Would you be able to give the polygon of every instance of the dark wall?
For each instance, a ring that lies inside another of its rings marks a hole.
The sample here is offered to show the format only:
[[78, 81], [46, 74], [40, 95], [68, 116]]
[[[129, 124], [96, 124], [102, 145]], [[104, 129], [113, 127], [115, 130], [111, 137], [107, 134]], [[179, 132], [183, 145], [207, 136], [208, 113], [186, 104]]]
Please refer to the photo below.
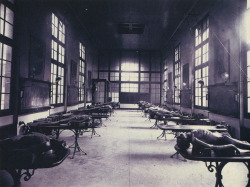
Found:
[[[198, 2], [191, 12], [196, 13], [188, 16], [184, 21], [168, 43], [167, 48], [165, 48], [163, 54], [165, 54], [164, 59], [166, 59], [168, 67], [168, 73], [172, 73], [173, 77], [173, 63], [174, 47], [180, 43], [181, 59], [182, 83], [186, 82], [186, 86], [182, 85], [183, 94], [182, 97], [188, 97], [181, 99], [182, 106], [187, 105], [191, 108], [190, 100], [188, 103], [186, 100], [193, 97], [193, 93], [192, 89], [194, 85], [194, 54], [195, 28], [196, 24], [206, 16], [209, 17], [209, 58], [209, 89], [214, 88], [214, 85], [223, 84], [225, 83], [222, 74], [226, 72], [229, 74], [229, 78], [228, 82], [239, 82], [239, 68], [235, 61], [238, 61], [240, 54], [239, 39], [239, 32], [240, 14], [243, 1], [237, 1], [231, 0], [227, 1], [221, 0], [223, 1], [202, 1]], [[210, 101], [210, 106], [215, 106], [218, 102], [214, 99]], [[170, 88], [168, 89], [173, 90], [173, 86], [169, 77], [168, 77]], [[224, 86], [220, 91], [227, 92], [228, 87]], [[232, 101], [228, 98], [224, 98], [226, 103], [231, 103]], [[231, 112], [233, 113], [227, 112], [228, 115], [235, 114], [235, 110]], [[216, 91], [214, 89], [209, 93], [213, 92], [213, 98]], [[216, 110], [217, 113], [223, 113], [223, 111]], [[235, 92], [239, 92], [237, 88]], [[170, 99], [168, 104], [171, 104]], [[186, 90], [188, 87], [189, 91]]]
[[16, 134], [16, 126], [12, 125], [4, 125], [6, 126], [1, 126], [0, 129], [0, 140], [3, 139], [15, 136]]
[[[79, 42], [82, 42], [86, 49], [87, 64], [88, 70], [96, 69], [95, 61], [95, 57], [94, 47], [89, 38], [77, 20], [72, 11], [65, 2], [54, 4], [53, 2], [43, 1], [21, 1], [23, 0], [17, 2], [16, 23], [15, 32], [16, 30], [16, 52], [17, 50], [16, 64], [20, 69], [19, 77], [31, 78], [40, 80], [50, 82], [51, 44], [51, 18], [52, 12], [64, 22], [66, 27], [65, 70], [65, 83], [66, 87], [65, 91], [66, 95], [66, 105], [78, 104], [78, 87], [79, 57]], [[87, 75], [85, 80], [88, 80]]]
[[235, 117], [239, 117], [239, 109], [238, 96], [237, 94], [238, 90], [238, 86], [235, 82], [233, 85], [233, 83], [229, 85], [221, 84], [219, 84], [213, 85], [209, 87], [209, 94], [208, 92], [209, 100], [209, 109], [212, 113], [213, 112], [224, 115]]
[[[97, 78], [97, 56], [95, 44], [91, 40], [86, 31], [78, 21], [72, 9], [66, 4], [62, 2], [39, 1], [25, 0], [17, 0], [15, 4], [14, 12], [15, 16], [14, 25], [14, 31], [13, 66], [13, 75], [12, 73], [13, 81], [12, 87], [13, 87], [11, 112], [10, 116], [4, 117], [1, 118], [1, 126], [9, 125], [12, 127], [7, 129], [14, 129], [12, 134], [16, 134], [16, 125], [22, 112], [22, 118], [24, 118], [23, 113], [24, 109], [28, 119], [30, 120], [29, 114], [39, 112], [41, 108], [47, 107], [46, 111], [48, 111], [48, 97], [50, 93], [50, 86], [38, 86], [42, 84], [50, 84], [51, 60], [51, 39], [52, 41], [51, 20], [52, 12], [56, 14], [65, 24], [66, 28], [65, 81], [65, 89], [64, 108], [59, 108], [58, 110], [65, 111], [68, 105], [78, 105], [78, 86], [73, 79], [78, 79], [79, 65], [79, 42], [81, 41], [86, 48], [86, 72], [92, 72], [92, 78]], [[20, 77], [33, 83], [33, 88], [20, 80]], [[39, 90], [40, 89], [47, 94], [42, 94]], [[42, 101], [43, 99], [45, 102], [39, 104], [38, 101]], [[71, 62], [76, 62], [73, 66]], [[88, 76], [86, 76], [86, 81], [88, 81]]]
[[[182, 111], [193, 113], [197, 113], [206, 114], [206, 110], [210, 111], [210, 119], [220, 122], [225, 121], [230, 125], [234, 136], [240, 138], [242, 126], [249, 128], [250, 128], [247, 117], [246, 115], [243, 124], [241, 124], [239, 118], [240, 109], [239, 104], [239, 98], [240, 72], [239, 63], [246, 63], [242, 49], [243, 43], [241, 35], [242, 34], [241, 25], [244, 13], [246, 9], [246, 0], [241, 0], [237, 1], [233, 0], [222, 0], [218, 1], [214, 0], [204, 0], [202, 1], [197, 1], [197, 3], [191, 11], [183, 19], [175, 33], [173, 34], [171, 39], [167, 42], [166, 46], [163, 50], [163, 58], [166, 63], [167, 61], [168, 73], [174, 74], [173, 66], [174, 52], [174, 47], [180, 44], [181, 58], [181, 85], [181, 101]], [[208, 95], [206, 95], [208, 100], [208, 107], [198, 107], [194, 106], [194, 78], [195, 68], [194, 64], [195, 60], [195, 29], [198, 23], [207, 15], [209, 19], [209, 50]], [[173, 88], [170, 84], [170, 88], [166, 91], [169, 95], [168, 105], [172, 106], [171, 98]], [[223, 74], [227, 72], [229, 76], [226, 80]], [[246, 96], [243, 100], [244, 105], [246, 105]], [[184, 82], [188, 82], [188, 84], [184, 86]], [[180, 106], [173, 106], [178, 109]], [[242, 108], [240, 112], [244, 112]], [[188, 70], [185, 68], [189, 66]]]

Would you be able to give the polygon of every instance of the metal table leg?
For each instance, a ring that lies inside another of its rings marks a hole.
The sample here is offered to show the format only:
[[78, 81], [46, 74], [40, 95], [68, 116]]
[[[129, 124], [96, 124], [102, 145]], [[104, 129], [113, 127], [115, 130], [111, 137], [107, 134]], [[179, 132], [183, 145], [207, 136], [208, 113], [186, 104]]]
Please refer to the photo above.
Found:
[[72, 156], [71, 159], [73, 159], [75, 155], [76, 151], [81, 152], [83, 152], [85, 156], [86, 155], [88, 154], [82, 150], [79, 145], [78, 140], [80, 129], [76, 129], [71, 131], [75, 132], [74, 133], [75, 137], [74, 142], [70, 147], [70, 148], [74, 148], [74, 151]]
[[246, 187], [250, 187], [250, 162], [244, 162], [244, 163], [246, 166], [248, 170], [248, 176], [247, 174], [248, 178], [248, 182], [246, 186]]
[[209, 164], [207, 162], [205, 163], [207, 168], [210, 172], [214, 172], [212, 171], [216, 170], [216, 175], [215, 173], [216, 178], [216, 182], [215, 187], [224, 187], [224, 186], [222, 182], [222, 173], [221, 175], [222, 170], [224, 167], [228, 162], [215, 162], [215, 166], [211, 161]]
[[158, 139], [165, 138], [165, 142], [167, 140], [166, 135], [166, 130], [162, 130], [164, 131], [160, 134], [161, 135], [156, 138]]
[[99, 137], [102, 135], [99, 135], [96, 131], [94, 127], [91, 127], [92, 129], [91, 139], [93, 136], [93, 135], [97, 135]]
[[179, 154], [180, 155], [178, 151], [176, 151], [172, 156], [171, 154], [170, 158], [174, 158], [175, 155], [177, 160], [178, 159], [185, 162], [187, 161], [185, 158], [181, 159], [179, 158]]

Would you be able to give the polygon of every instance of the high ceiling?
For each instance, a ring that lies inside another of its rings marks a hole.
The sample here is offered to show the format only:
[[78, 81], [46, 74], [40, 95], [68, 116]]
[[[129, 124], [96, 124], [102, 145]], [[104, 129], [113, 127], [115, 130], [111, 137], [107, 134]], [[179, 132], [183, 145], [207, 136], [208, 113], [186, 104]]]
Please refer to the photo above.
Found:
[[[161, 49], [164, 43], [168, 42], [170, 38], [189, 10], [197, 0], [71, 0], [69, 4], [74, 10], [75, 14], [82, 23], [90, 36], [100, 48], [117, 49], [146, 49], [150, 50]], [[132, 23], [141, 24], [144, 26], [144, 30], [142, 34], [122, 34], [118, 33], [117, 24], [124, 23], [128, 24], [128, 31], [132, 30]]]

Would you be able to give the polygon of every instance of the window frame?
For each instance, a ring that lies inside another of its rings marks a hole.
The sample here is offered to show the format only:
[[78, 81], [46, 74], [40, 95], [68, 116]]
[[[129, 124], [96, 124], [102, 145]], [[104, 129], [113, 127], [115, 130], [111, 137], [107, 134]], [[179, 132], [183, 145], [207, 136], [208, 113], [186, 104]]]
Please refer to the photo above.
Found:
[[84, 46], [82, 42], [79, 42], [79, 67], [78, 84], [78, 101], [79, 103], [83, 103], [85, 100], [86, 92], [85, 94], [86, 79], [85, 75], [86, 69], [86, 49], [85, 44]]
[[181, 81], [181, 57], [180, 44], [178, 44], [174, 49], [174, 61], [173, 65], [174, 69], [174, 77], [173, 75], [174, 81], [173, 79], [174, 85], [174, 104], [180, 104], [180, 97]]
[[110, 82], [109, 87], [110, 91], [109, 94], [111, 95], [109, 95], [112, 99], [113, 102], [119, 102], [120, 89], [120, 85], [119, 82]]
[[165, 59], [163, 71], [163, 89], [162, 96], [164, 97], [162, 97], [164, 104], [167, 103], [167, 97], [168, 83], [168, 71], [167, 60]]
[[125, 83], [121, 83], [121, 91], [119, 92], [130, 93], [139, 93], [139, 83], [133, 83], [123, 82]]
[[[1, 84], [0, 91], [0, 116], [3, 116], [11, 114], [12, 108], [12, 100], [13, 94], [12, 89], [12, 84], [13, 64], [14, 40], [14, 24], [15, 15], [14, 6], [11, 2], [7, 1], [4, 1], [0, 3], [4, 8], [4, 18], [0, 18], [2, 23], [5, 23], [2, 25], [4, 25], [2, 34], [0, 34], [0, 43], [2, 47], [0, 49], [0, 57], [1, 61], [0, 66], [0, 86]], [[5, 33], [5, 29], [6, 23], [9, 23], [6, 16], [6, 10], [9, 9], [13, 14], [11, 22], [12, 22], [11, 27], [12, 25], [11, 31], [12, 29], [12, 36], [10, 37]], [[7, 78], [9, 80], [4, 82], [5, 87], [2, 87], [2, 81]], [[3, 95], [7, 95], [8, 97], [3, 100]], [[2, 107], [4, 105], [6, 105], [6, 99], [7, 101], [7, 108], [6, 106]], [[6, 90], [4, 89], [8, 89], [7, 92], [2, 90]], [[8, 58], [8, 54], [10, 55]], [[9, 66], [6, 65], [9, 64]]]
[[[98, 59], [99, 60], [98, 65], [98, 78], [103, 80], [103, 73], [107, 72], [109, 76], [104, 78], [110, 80], [110, 83], [119, 83], [119, 95], [125, 91], [125, 93], [129, 93], [130, 88], [123, 88], [126, 87], [130, 87], [127, 85], [132, 84], [130, 85], [136, 84], [136, 89], [132, 88], [131, 87], [132, 93], [139, 94], [144, 94], [142, 95], [148, 94], [150, 100], [151, 90], [150, 84], [158, 84], [162, 87], [161, 82], [162, 84], [162, 68], [160, 68], [162, 65], [162, 53], [159, 51], [146, 51], [122, 50], [114, 51], [106, 51], [105, 49], [103, 54], [102, 52]], [[160, 104], [161, 100], [161, 93], [160, 91], [156, 97], [155, 95], [155, 103]], [[145, 84], [149, 84], [148, 92], [145, 91], [143, 86], [141, 86]], [[159, 60], [158, 70], [153, 70], [154, 65], [155, 67], [155, 62], [158, 62]], [[114, 58], [117, 63], [117, 68], [119, 64], [119, 68], [115, 69], [116, 65], [114, 63]], [[127, 52], [131, 53], [131, 58], [127, 56]], [[128, 79], [129, 77], [133, 77], [132, 79]], [[152, 83], [152, 79], [155, 80]], [[155, 75], [156, 73], [160, 76]], [[138, 91], [137, 89], [138, 85]]]
[[209, 34], [210, 26], [209, 17], [207, 14], [197, 25], [195, 28], [195, 35], [194, 56], [194, 104], [194, 108], [207, 109], [209, 105], [208, 100], [208, 90], [209, 68], [209, 44], [210, 46], [209, 38], [210, 40]]
[[[244, 82], [246, 83], [246, 87], [244, 89], [244, 98], [246, 102], [245, 103], [245, 107], [244, 105], [245, 111], [245, 117], [249, 119], [250, 117], [250, 77], [249, 79], [250, 75], [250, 34], [248, 31], [248, 35], [245, 35], [245, 39], [243, 42], [245, 43], [244, 58], [245, 64], [243, 65], [246, 70], [247, 74], [248, 75], [243, 77], [245, 77]], [[244, 26], [246, 30], [250, 24], [248, 17], [250, 17], [250, 0], [247, 0], [247, 2], [245, 11], [245, 15]]]
[[[52, 13], [51, 20], [51, 28], [52, 26], [51, 35], [51, 80], [50, 78], [51, 84], [51, 92], [50, 105], [57, 106], [61, 106], [64, 104], [65, 100], [65, 75], [66, 45], [66, 27], [64, 22], [54, 13]], [[59, 28], [57, 27], [53, 21], [54, 20], [58, 20], [59, 26]], [[61, 36], [63, 32], [64, 36]], [[54, 44], [56, 44], [56, 49], [54, 45]]]

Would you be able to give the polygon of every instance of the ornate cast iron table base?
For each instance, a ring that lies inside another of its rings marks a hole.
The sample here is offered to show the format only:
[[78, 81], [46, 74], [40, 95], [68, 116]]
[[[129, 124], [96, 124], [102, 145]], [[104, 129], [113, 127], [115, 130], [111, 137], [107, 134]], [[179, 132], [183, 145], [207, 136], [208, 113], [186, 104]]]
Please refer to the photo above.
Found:
[[[223, 179], [222, 172], [223, 168], [230, 162], [225, 161], [219, 162], [215, 161], [217, 162], [205, 162], [206, 168], [207, 166], [208, 171], [212, 172], [216, 171], [215, 178], [216, 176], [216, 182], [215, 187], [224, 187], [223, 183], [222, 182], [222, 177]], [[250, 185], [250, 162], [241, 162], [247, 167], [248, 171], [248, 182], [246, 186], [247, 187], [249, 187]]]

